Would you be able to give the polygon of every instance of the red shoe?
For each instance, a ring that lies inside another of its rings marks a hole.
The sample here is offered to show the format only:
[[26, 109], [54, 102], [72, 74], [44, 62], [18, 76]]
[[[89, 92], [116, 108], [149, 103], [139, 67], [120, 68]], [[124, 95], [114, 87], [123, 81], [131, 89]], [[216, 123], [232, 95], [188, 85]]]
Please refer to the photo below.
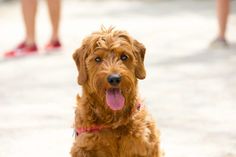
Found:
[[54, 51], [59, 50], [62, 46], [59, 40], [55, 40], [57, 41], [52, 41], [48, 43], [45, 47], [46, 52], [50, 52]]
[[34, 44], [30, 46], [27, 46], [24, 42], [22, 43], [14, 49], [11, 51], [5, 53], [4, 56], [6, 58], [13, 58], [17, 57], [26, 56], [34, 54], [36, 54], [38, 49], [37, 48], [36, 44]]
[[23, 42], [19, 44], [16, 48], [17, 49], [21, 49], [25, 47], [25, 45], [26, 47], [25, 42]]

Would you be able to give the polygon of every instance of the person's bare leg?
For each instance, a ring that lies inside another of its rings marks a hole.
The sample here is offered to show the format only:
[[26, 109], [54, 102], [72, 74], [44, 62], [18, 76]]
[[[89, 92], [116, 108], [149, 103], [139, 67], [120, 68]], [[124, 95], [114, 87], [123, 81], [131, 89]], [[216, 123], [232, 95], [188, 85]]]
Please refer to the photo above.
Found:
[[22, 10], [24, 22], [25, 28], [25, 32], [26, 36], [25, 39], [26, 45], [31, 45], [35, 44], [35, 20], [37, 8], [37, 0], [21, 0]]
[[219, 27], [219, 31], [218, 38], [223, 39], [225, 39], [225, 37], [227, 26], [228, 17], [230, 8], [229, 0], [217, 0], [216, 8], [217, 10], [217, 14]]
[[52, 32], [51, 39], [49, 40], [54, 41], [60, 40], [59, 39], [59, 26], [60, 22], [61, 6], [61, 1], [59, 0], [47, 0], [49, 12], [52, 28]]

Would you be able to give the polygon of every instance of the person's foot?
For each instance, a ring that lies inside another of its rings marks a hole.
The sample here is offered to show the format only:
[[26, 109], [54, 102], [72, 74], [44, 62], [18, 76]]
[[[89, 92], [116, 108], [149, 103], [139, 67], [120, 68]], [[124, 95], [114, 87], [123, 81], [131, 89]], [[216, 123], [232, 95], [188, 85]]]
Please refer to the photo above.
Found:
[[16, 48], [10, 51], [5, 53], [4, 56], [6, 58], [12, 58], [24, 56], [32, 55], [37, 53], [38, 49], [36, 45], [37, 44], [27, 45], [26, 45], [24, 41], [23, 43], [19, 44]]
[[46, 52], [51, 52], [59, 50], [62, 46], [59, 40], [55, 40], [57, 41], [50, 41], [45, 47]]
[[211, 42], [210, 45], [211, 48], [228, 48], [229, 46], [229, 45], [226, 39], [222, 38], [217, 38]]

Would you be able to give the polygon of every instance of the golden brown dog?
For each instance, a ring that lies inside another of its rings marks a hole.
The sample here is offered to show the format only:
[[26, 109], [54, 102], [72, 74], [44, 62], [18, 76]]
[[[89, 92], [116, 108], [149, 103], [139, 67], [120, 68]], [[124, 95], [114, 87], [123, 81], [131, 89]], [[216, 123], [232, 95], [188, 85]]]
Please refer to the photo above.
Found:
[[137, 85], [139, 79], [144, 79], [146, 75], [144, 65], [145, 47], [126, 33], [125, 31], [118, 31], [111, 28], [108, 29], [102, 28], [100, 32], [96, 32], [84, 39], [82, 45], [73, 55], [75, 61], [79, 72], [78, 83], [82, 86], [83, 92], [81, 97], [77, 95], [77, 104], [75, 114], [75, 121], [74, 125], [76, 132], [76, 137], [71, 152], [72, 157], [160, 157], [159, 138], [159, 133], [156, 128], [154, 123], [138, 96]]

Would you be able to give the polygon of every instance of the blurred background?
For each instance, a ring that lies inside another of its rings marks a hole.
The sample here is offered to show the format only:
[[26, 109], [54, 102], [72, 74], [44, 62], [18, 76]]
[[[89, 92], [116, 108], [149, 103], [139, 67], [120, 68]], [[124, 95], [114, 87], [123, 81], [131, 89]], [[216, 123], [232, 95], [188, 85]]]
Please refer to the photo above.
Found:
[[[76, 83], [77, 71], [71, 56], [75, 49], [79, 47], [83, 38], [92, 32], [100, 29], [101, 25], [108, 27], [113, 25], [117, 29], [126, 30], [135, 38], [144, 44], [147, 50], [145, 64], [147, 72], [147, 79], [140, 81], [140, 93], [151, 113], [154, 117], [161, 131], [161, 142], [167, 157], [236, 157], [236, 1], [232, 1], [227, 30], [227, 36], [230, 46], [226, 48], [210, 48], [209, 45], [216, 36], [218, 27], [214, 0], [144, 0], [140, 1], [128, 0], [124, 1], [114, 0], [66, 0], [62, 1], [60, 33], [63, 49], [59, 52], [48, 55], [44, 55], [42, 48], [49, 38], [51, 31], [47, 7], [44, 0], [39, 0], [36, 24], [37, 39], [40, 55], [8, 60], [1, 59], [0, 64], [0, 157], [25, 157], [29, 156], [40, 157], [44, 156], [63, 157], [69, 156], [70, 148], [74, 139], [72, 126], [74, 114], [75, 99], [76, 93], [81, 93], [80, 88]], [[24, 38], [24, 29], [21, 12], [20, 1], [14, 0], [0, 0], [0, 56]]]

